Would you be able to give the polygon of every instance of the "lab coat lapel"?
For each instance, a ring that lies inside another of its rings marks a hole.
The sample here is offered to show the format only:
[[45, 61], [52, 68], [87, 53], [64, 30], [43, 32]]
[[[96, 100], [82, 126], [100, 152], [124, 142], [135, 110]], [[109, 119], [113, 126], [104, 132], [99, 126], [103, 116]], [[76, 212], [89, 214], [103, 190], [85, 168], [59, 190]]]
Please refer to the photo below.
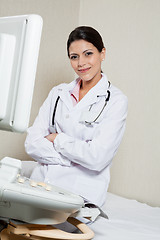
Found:
[[108, 87], [109, 84], [107, 79], [105, 75], [102, 75], [102, 79], [91, 89], [90, 90], [81, 100], [75, 107], [75, 108], [80, 110], [81, 109], [85, 107], [89, 106], [97, 102], [98, 100], [99, 102], [99, 97], [102, 96], [106, 96]]
[[72, 99], [70, 93], [71, 90], [73, 89], [77, 82], [77, 80], [72, 81], [70, 84], [65, 84], [60, 86], [58, 90], [58, 95], [59, 93], [60, 98], [66, 106], [70, 112], [71, 111], [75, 109], [76, 109], [80, 110], [97, 102], [99, 98], [99, 97], [96, 96], [104, 96], [107, 94], [108, 82], [106, 75], [102, 74], [102, 77], [100, 81], [85, 95], [77, 105], [73, 107]]
[[97, 102], [97, 93], [94, 91], [90, 92], [88, 92], [75, 107], [76, 109], [80, 109], [79, 110], [84, 108], [85, 107], [89, 106], [94, 103]]
[[73, 105], [71, 97], [70, 92], [74, 87], [76, 84], [76, 80], [73, 81], [69, 84], [67, 84], [63, 85], [58, 88], [58, 94], [60, 97], [60, 98], [64, 104], [65, 104], [69, 111], [71, 111], [73, 107]]
[[73, 108], [72, 100], [70, 95], [69, 91], [62, 89], [64, 90], [59, 90], [59, 94], [61, 101], [62, 99], [63, 104], [65, 104], [69, 111]]

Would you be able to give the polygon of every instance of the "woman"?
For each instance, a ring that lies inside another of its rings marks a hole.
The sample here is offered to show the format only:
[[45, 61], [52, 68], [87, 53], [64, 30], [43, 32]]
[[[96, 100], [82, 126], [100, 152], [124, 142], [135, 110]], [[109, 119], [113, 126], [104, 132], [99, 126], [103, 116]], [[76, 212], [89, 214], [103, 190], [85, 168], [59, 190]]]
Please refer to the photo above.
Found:
[[[49, 95], [40, 109], [39, 113], [32, 127], [29, 128], [25, 144], [27, 153], [39, 163], [33, 172], [32, 179], [48, 182], [64, 188], [82, 196], [86, 200], [100, 207], [104, 204], [110, 179], [110, 174], [109, 172], [111, 163], [121, 141], [124, 131], [127, 112], [127, 99], [121, 91], [108, 82], [106, 75], [101, 72], [101, 64], [105, 57], [106, 51], [100, 34], [94, 29], [90, 27], [82, 26], [72, 31], [68, 38], [67, 47], [68, 55], [72, 67], [78, 76], [78, 78], [69, 84], [61, 84], [55, 87], [50, 91]], [[55, 126], [51, 126], [54, 108], [55, 110], [54, 122]]]

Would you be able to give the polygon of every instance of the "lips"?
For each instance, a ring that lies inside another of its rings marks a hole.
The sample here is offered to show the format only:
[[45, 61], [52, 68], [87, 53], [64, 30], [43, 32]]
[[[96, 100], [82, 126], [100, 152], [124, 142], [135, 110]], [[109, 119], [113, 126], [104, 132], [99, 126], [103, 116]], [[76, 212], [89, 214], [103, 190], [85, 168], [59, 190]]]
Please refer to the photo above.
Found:
[[89, 68], [79, 69], [78, 71], [81, 73], [85, 73], [90, 70], [90, 66]]

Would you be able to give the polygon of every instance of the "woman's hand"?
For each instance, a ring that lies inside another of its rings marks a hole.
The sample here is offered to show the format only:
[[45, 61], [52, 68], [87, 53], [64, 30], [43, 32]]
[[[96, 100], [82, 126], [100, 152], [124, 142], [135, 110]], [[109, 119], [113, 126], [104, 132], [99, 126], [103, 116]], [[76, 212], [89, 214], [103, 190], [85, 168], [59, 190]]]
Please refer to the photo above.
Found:
[[45, 138], [51, 142], [54, 142], [55, 139], [58, 134], [59, 133], [52, 133], [48, 135], [45, 137]]

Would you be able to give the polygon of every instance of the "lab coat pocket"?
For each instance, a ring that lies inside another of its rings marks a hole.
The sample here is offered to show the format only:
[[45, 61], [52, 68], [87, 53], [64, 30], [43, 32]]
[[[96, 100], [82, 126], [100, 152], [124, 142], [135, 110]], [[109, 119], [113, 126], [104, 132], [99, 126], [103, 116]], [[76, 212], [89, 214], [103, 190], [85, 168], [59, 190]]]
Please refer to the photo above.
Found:
[[77, 177], [76, 181], [75, 182], [75, 188], [78, 189], [79, 194], [86, 199], [95, 204], [100, 205], [101, 205], [102, 202], [106, 194], [107, 190], [107, 185], [105, 181], [97, 179], [94, 179], [97, 177], [91, 176], [92, 177], [84, 176], [82, 177]]

